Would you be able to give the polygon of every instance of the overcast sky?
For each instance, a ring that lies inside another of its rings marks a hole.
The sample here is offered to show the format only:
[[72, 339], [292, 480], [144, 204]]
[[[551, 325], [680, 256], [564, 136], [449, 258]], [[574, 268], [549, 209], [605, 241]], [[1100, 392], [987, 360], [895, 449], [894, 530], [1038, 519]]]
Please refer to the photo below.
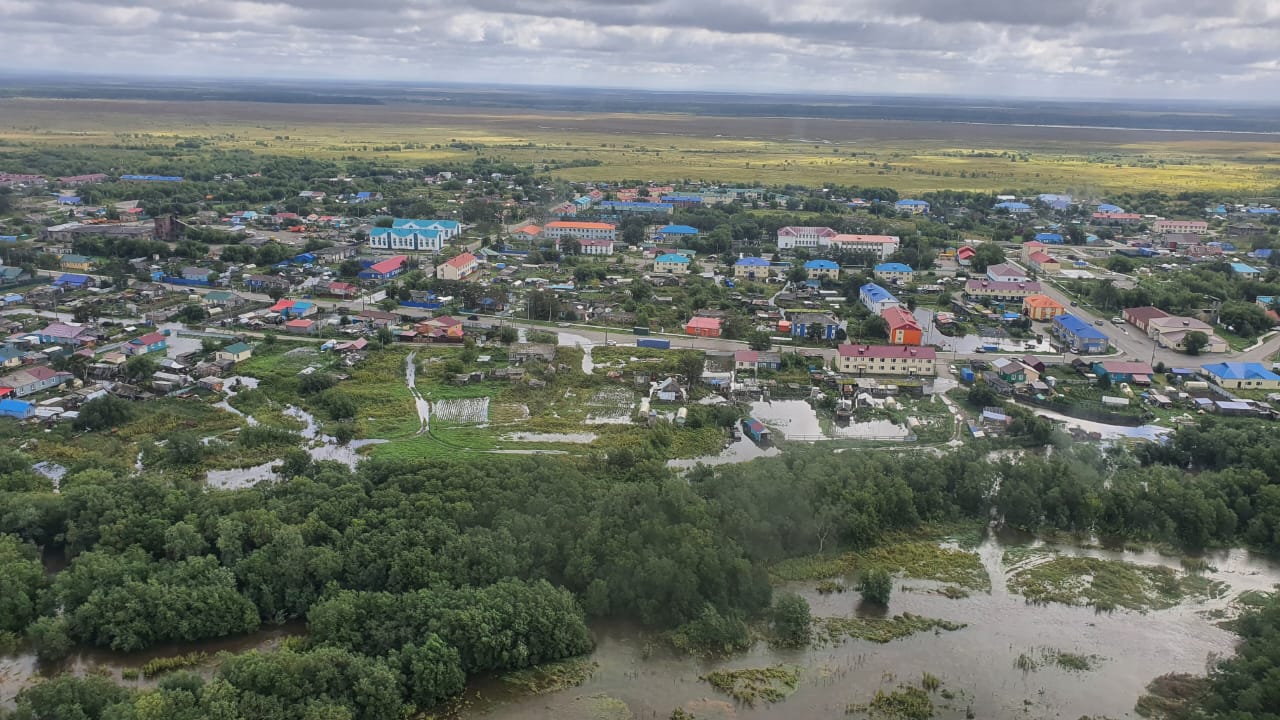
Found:
[[1274, 101], [1280, 94], [1280, 0], [276, 0], [0, 0], [0, 69], [254, 77], [362, 78], [681, 89], [1100, 97], [1208, 97]]

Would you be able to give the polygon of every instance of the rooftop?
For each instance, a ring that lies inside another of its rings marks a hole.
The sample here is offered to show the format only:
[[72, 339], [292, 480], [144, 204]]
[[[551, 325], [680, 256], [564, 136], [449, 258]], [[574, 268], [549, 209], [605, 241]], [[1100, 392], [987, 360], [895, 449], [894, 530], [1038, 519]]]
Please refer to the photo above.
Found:
[[736, 266], [766, 267], [770, 265], [769, 261], [758, 257], [745, 257], [740, 259], [735, 262]]
[[691, 261], [689, 258], [683, 255], [673, 253], [669, 253], [658, 256], [655, 261], [659, 263], [674, 263], [687, 264]]
[[804, 263], [804, 268], [811, 270], [838, 270], [839, 268], [838, 264], [829, 260], [817, 259], [819, 260], [810, 260]]
[[907, 264], [895, 262], [877, 264], [874, 268], [874, 272], [893, 272], [908, 273], [913, 272], [913, 269]]
[[923, 347], [880, 345], [865, 345], [843, 344], [838, 347], [839, 356], [844, 357], [863, 357], [879, 359], [916, 359], [931, 360], [936, 359], [936, 350], [931, 347]]

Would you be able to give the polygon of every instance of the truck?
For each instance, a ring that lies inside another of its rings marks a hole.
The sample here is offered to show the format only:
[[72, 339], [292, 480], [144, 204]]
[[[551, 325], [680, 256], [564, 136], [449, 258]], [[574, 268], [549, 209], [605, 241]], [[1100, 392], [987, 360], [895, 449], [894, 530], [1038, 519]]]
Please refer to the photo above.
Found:
[[646, 336], [650, 334], [650, 331], [648, 327], [636, 326], [633, 329], [633, 334], [635, 335]]
[[670, 341], [663, 339], [641, 339], [636, 342], [637, 347], [640, 347], [666, 350], [670, 349]]

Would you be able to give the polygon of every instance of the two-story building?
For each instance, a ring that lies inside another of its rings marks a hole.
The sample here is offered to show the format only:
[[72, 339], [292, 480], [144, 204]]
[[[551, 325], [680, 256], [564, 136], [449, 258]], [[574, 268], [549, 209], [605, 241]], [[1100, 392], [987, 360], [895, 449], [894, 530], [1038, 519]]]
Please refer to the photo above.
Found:
[[1061, 303], [1046, 295], [1034, 294], [1023, 299], [1022, 308], [1024, 315], [1033, 321], [1049, 321], [1066, 312], [1066, 308]]
[[1073, 353], [1081, 355], [1105, 353], [1109, 345], [1109, 340], [1105, 334], [1089, 323], [1071, 314], [1062, 314], [1054, 317], [1051, 332], [1058, 340], [1069, 348]]
[[838, 264], [830, 260], [818, 259], [806, 261], [803, 266], [808, 279], [821, 281], [826, 280], [834, 281], [839, 279], [840, 269]]
[[1022, 282], [1029, 279], [1025, 271], [1021, 268], [1010, 263], [1002, 263], [989, 266], [985, 274], [987, 279], [998, 282]]
[[840, 372], [857, 376], [876, 375], [899, 376], [935, 376], [936, 351], [930, 347], [843, 344], [838, 347], [838, 364]]
[[1152, 227], [1152, 231], [1157, 234], [1174, 233], [1187, 233], [1199, 235], [1204, 235], [1209, 233], [1209, 223], [1205, 221], [1177, 220], [1162, 219], [1155, 222]]
[[818, 339], [825, 340], [836, 340], [837, 332], [840, 328], [840, 322], [835, 316], [828, 313], [799, 312], [789, 314], [788, 318], [791, 324], [791, 336], [798, 338], [806, 338], [813, 337], [812, 333], [816, 333]]
[[900, 240], [899, 236], [847, 234], [837, 234], [829, 239], [827, 246], [834, 251], [857, 252], [870, 254], [881, 260], [886, 259], [900, 248]]
[[874, 315], [881, 315], [885, 309], [901, 305], [900, 301], [891, 293], [881, 286], [874, 283], [868, 283], [861, 286], [859, 293], [860, 302]]
[[439, 264], [436, 268], [436, 275], [438, 280], [451, 280], [456, 281], [465, 279], [479, 268], [479, 259], [469, 252], [465, 252]]
[[689, 257], [676, 253], [665, 253], [657, 256], [654, 261], [654, 272], [678, 275], [683, 275], [688, 274], [690, 267], [691, 261]]
[[408, 258], [404, 255], [398, 255], [372, 264], [358, 273], [358, 277], [365, 280], [384, 281], [397, 277], [404, 271]]
[[923, 330], [913, 314], [901, 306], [887, 308], [881, 313], [881, 317], [886, 321], [889, 340], [890, 344], [917, 346], [922, 345], [923, 335]]
[[553, 221], [544, 225], [542, 231], [542, 237], [555, 241], [558, 247], [561, 240], [570, 237], [580, 240], [589, 240], [616, 241], [616, 226], [609, 223], [597, 222]]
[[737, 260], [734, 264], [734, 278], [753, 280], [764, 280], [773, 277], [772, 264], [766, 259], [757, 257], [744, 257]]
[[798, 248], [814, 248], [827, 246], [830, 240], [837, 235], [836, 231], [827, 227], [788, 226], [778, 229], [777, 234], [777, 245], [779, 250], [792, 250]]
[[1021, 301], [1030, 295], [1042, 293], [1042, 287], [1039, 282], [1031, 281], [1020, 282], [1008, 281], [995, 281], [987, 279], [968, 279], [965, 285], [965, 295], [975, 299], [1001, 301]]

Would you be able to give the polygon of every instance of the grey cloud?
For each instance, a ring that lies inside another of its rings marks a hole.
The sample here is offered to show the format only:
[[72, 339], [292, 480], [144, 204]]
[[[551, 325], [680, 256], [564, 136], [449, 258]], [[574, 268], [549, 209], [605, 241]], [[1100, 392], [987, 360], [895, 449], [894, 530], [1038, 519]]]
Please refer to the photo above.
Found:
[[846, 92], [954, 92], [998, 94], [1054, 90], [1077, 95], [1203, 94], [1252, 98], [1280, 86], [1280, 4], [1269, 0], [873, 0], [202, 0], [0, 0], [0, 42], [10, 49], [8, 68], [288, 76], [589, 84], [651, 87]]

